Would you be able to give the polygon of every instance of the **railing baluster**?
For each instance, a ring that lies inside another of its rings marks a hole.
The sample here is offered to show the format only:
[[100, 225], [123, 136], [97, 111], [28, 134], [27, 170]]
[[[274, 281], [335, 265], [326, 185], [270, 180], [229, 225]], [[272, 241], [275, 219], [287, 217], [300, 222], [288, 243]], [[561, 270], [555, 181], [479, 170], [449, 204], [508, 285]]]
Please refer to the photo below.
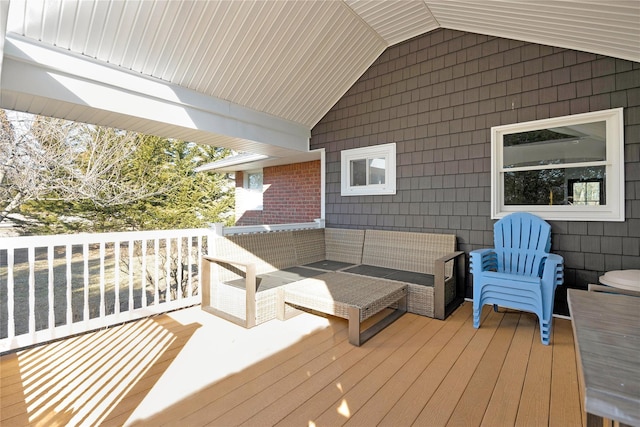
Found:
[[120, 314], [120, 246], [121, 242], [117, 240], [114, 244], [114, 293], [114, 314]]
[[[202, 295], [201, 289], [202, 283], [201, 276], [202, 278], [202, 265], [203, 245], [203, 241], [202, 235], [199, 235], [197, 241], [198, 241], [197, 254], [198, 276], [198, 295]], [[206, 252], [208, 253], [208, 248]], [[207, 243], [208, 245], [208, 241], [207, 239]]]
[[7, 248], [7, 265], [8, 269], [7, 276], [7, 299], [8, 325], [8, 338], [11, 339], [15, 336], [15, 313], [14, 286], [14, 253], [15, 249], [11, 248]]
[[141, 245], [142, 256], [141, 277], [141, 287], [142, 291], [141, 300], [141, 307], [147, 307], [146, 283], [147, 273], [146, 269], [147, 247], [147, 240], [142, 238]]
[[99, 309], [99, 314], [101, 318], [105, 316], [106, 312], [105, 287], [105, 242], [100, 242], [99, 249], [100, 270], [99, 283], [100, 302]]
[[128, 305], [128, 310], [130, 314], [133, 311], [134, 307], [134, 296], [133, 292], [134, 282], [134, 269], [133, 260], [135, 240], [130, 239], [128, 245], [129, 243], [128, 252], [128, 265], [129, 281], [128, 298], [129, 296]]
[[83, 245], [83, 319], [85, 322], [89, 320], [90, 315], [89, 308], [89, 246], [87, 241]]
[[67, 243], [66, 246], [66, 251], [65, 255], [66, 267], [66, 321], [67, 325], [71, 325], [73, 322], [72, 292], [72, 254], [73, 248], [71, 244]]
[[154, 240], [154, 305], [157, 305], [159, 302], [159, 239], [157, 236]]
[[165, 281], [166, 285], [165, 292], [165, 302], [169, 302], [171, 299], [171, 279], [170, 275], [171, 265], [171, 239], [166, 237], [165, 242], [165, 252], [166, 256], [165, 267], [166, 280]]
[[48, 276], [48, 321], [47, 328], [52, 332], [55, 326], [54, 295], [54, 246], [49, 246], [47, 252]]
[[189, 236], [187, 239], [187, 268], [188, 266], [187, 275], [187, 295], [190, 299], [193, 294], [193, 269], [190, 267], [193, 263], [193, 236]]
[[179, 236], [176, 240], [177, 247], [176, 249], [177, 255], [176, 259], [177, 263], [176, 278], [176, 298], [181, 300], [183, 295], [182, 290], [182, 279], [183, 275], [182, 258], [182, 242], [183, 238]]
[[29, 327], [29, 333], [34, 335], [36, 330], [35, 313], [35, 250], [34, 246], [29, 246], [28, 251], [29, 276], [28, 283], [29, 292], [28, 295]]

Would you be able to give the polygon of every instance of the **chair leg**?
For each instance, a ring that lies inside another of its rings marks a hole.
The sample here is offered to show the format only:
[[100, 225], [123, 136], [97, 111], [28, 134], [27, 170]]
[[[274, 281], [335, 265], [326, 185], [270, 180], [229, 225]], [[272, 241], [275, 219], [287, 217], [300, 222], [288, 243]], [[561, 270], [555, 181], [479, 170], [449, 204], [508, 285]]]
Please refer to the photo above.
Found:
[[550, 340], [551, 324], [551, 319], [546, 321], [541, 318], [543, 317], [540, 317], [540, 322], [539, 320], [540, 326], [541, 342], [545, 345], [549, 345]]
[[493, 304], [493, 308], [494, 312], [498, 312], [498, 306], [497, 304]]
[[474, 328], [478, 329], [480, 325], [481, 306], [477, 306], [474, 302], [473, 313], [473, 324]]

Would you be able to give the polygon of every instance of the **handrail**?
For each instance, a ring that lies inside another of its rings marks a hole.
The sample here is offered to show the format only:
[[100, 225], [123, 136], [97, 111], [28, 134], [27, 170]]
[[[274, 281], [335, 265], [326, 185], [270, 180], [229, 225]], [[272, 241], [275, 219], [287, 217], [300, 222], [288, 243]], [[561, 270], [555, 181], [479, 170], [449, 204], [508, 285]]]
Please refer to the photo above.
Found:
[[317, 219], [313, 222], [281, 224], [268, 224], [244, 226], [235, 226], [227, 227], [220, 223], [211, 224], [215, 235], [220, 237], [223, 236], [239, 234], [246, 234], [268, 232], [294, 230], [320, 228], [325, 228], [325, 219]]
[[146, 239], [153, 239], [161, 232], [163, 238], [175, 238], [187, 235], [195, 235], [203, 233], [210, 233], [209, 229], [197, 228], [195, 229], [157, 230], [145, 231], [119, 232], [97, 233], [89, 233], [73, 234], [25, 236], [0, 238], [0, 250], [14, 248], [24, 248], [32, 246], [37, 247], [44, 247], [43, 240], [46, 240], [47, 244], [53, 246], [61, 246], [69, 244], [75, 245], [88, 243], [88, 244], [119, 241]]

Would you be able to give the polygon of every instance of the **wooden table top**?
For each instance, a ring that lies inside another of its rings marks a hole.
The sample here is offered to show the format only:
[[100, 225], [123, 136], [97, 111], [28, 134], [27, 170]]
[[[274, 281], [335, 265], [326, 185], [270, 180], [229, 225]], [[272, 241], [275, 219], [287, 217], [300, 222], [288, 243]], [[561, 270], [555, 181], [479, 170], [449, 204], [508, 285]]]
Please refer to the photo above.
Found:
[[631, 296], [568, 289], [568, 299], [575, 339], [581, 362], [585, 392], [585, 409], [589, 413], [633, 425], [640, 425], [640, 298]]

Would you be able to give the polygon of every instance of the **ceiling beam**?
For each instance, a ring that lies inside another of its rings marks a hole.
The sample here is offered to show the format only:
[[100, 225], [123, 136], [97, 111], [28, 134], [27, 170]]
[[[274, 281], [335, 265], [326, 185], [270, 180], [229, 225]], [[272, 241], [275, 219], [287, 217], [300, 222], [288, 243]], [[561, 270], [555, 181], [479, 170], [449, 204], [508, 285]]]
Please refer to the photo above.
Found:
[[[222, 136], [234, 140], [246, 140], [278, 147], [286, 150], [307, 151], [310, 135], [310, 129], [302, 125], [247, 108], [222, 99], [211, 97], [170, 83], [93, 60], [87, 57], [11, 34], [6, 34], [4, 49], [4, 64], [0, 87], [5, 94], [21, 93], [62, 103], [71, 104], [134, 118], [131, 122], [133, 127], [138, 123], [144, 128], [151, 122], [169, 125], [178, 129], [194, 130], [211, 133], [212, 140], [220, 141]], [[11, 108], [4, 101], [0, 100], [0, 107]], [[101, 115], [95, 114], [98, 125]], [[177, 138], [180, 136], [162, 135]], [[29, 111], [37, 114], [41, 112]]]

